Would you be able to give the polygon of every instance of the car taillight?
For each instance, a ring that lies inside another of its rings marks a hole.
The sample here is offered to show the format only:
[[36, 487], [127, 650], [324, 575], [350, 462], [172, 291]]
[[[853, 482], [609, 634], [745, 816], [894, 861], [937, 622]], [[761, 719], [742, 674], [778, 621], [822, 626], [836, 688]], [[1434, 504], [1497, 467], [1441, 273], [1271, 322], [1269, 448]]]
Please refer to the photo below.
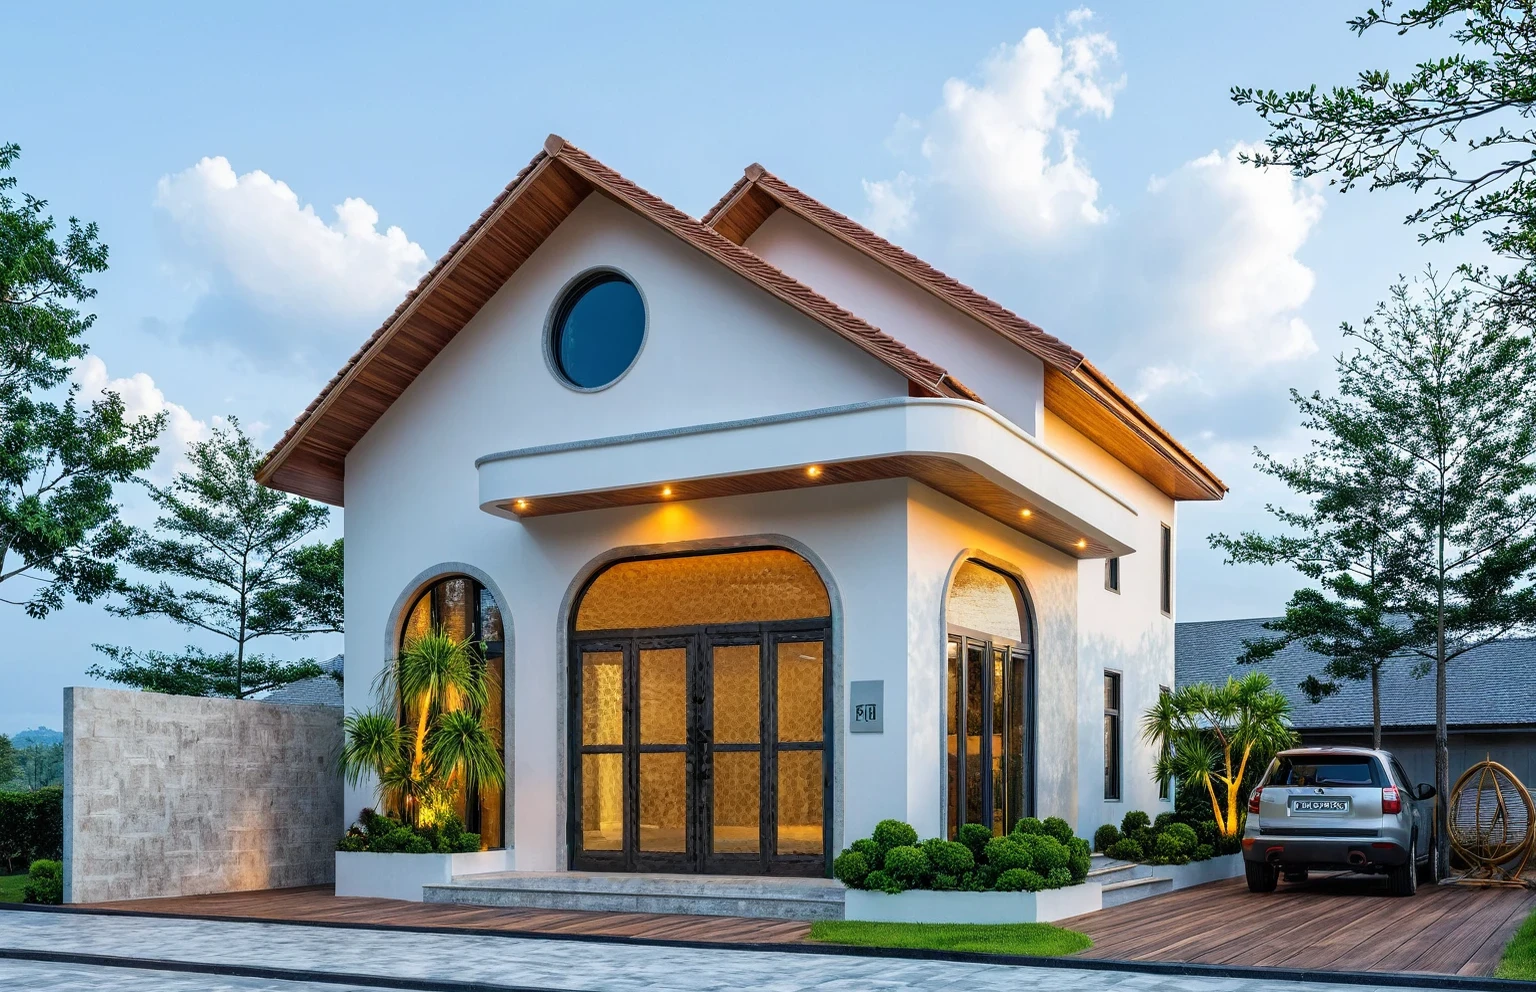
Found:
[[1382, 810], [1384, 814], [1397, 814], [1402, 812], [1402, 803], [1399, 788], [1389, 786], [1382, 789]]
[[1248, 804], [1248, 810], [1250, 814], [1259, 814], [1260, 808], [1262, 793], [1262, 787], [1257, 787], [1251, 792]]

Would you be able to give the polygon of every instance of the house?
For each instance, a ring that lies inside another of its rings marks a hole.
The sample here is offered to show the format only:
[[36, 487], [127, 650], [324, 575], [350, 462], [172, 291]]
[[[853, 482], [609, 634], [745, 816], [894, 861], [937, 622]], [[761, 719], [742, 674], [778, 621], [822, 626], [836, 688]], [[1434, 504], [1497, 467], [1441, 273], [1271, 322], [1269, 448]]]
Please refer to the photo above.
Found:
[[[1225, 485], [1072, 347], [753, 165], [701, 222], [684, 214], [554, 135], [281, 437], [257, 475], [264, 484], [346, 508], [346, 710], [367, 709], [374, 676], [405, 641], [434, 625], [482, 642], [497, 692], [488, 718], [505, 733], [508, 783], [464, 798], [469, 821], [490, 847], [516, 847], [516, 869], [826, 875], [835, 852], [888, 816], [907, 820], [924, 836], [951, 834], [968, 821], [1003, 829], [1021, 815], [1063, 816], [1087, 831], [1131, 808], [1158, 809], [1151, 759], [1130, 718], [1174, 680], [1174, 543], [1179, 501], [1221, 499]], [[373, 799], [366, 784], [347, 793], [349, 817]]]
[[343, 677], [344, 655], [337, 655], [320, 663], [323, 675], [293, 682], [269, 691], [262, 697], [262, 701], [298, 705], [318, 705], [339, 707], [343, 706]]
[[[1536, 783], [1536, 638], [1508, 638], [1472, 650], [1451, 662], [1448, 669], [1447, 704], [1452, 781], [1474, 763], [1490, 757], [1508, 767], [1525, 783]], [[1252, 666], [1236, 663], [1246, 641], [1275, 635], [1264, 628], [1266, 618], [1178, 623], [1176, 627], [1177, 685], [1219, 681], [1257, 669], [1267, 674], [1292, 703], [1292, 722], [1306, 745], [1372, 745], [1372, 699], [1369, 681], [1342, 681], [1337, 693], [1313, 704], [1298, 687], [1308, 675], [1320, 675], [1327, 660], [1296, 643], [1286, 647], [1270, 659]], [[1416, 782], [1434, 783], [1435, 681], [1432, 674], [1414, 677], [1415, 659], [1390, 663], [1383, 671], [1380, 688], [1383, 747], [1398, 757]]]

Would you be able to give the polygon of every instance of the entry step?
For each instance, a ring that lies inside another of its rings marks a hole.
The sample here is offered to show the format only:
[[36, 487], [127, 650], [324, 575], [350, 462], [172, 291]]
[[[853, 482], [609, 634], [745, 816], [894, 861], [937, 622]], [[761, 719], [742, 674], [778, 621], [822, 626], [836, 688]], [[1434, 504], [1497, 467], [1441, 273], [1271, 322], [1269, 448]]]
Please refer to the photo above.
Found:
[[843, 918], [845, 887], [837, 880], [818, 878], [783, 878], [650, 873], [520, 872], [514, 871], [457, 876], [450, 882], [423, 886], [424, 902], [497, 907], [814, 920]]

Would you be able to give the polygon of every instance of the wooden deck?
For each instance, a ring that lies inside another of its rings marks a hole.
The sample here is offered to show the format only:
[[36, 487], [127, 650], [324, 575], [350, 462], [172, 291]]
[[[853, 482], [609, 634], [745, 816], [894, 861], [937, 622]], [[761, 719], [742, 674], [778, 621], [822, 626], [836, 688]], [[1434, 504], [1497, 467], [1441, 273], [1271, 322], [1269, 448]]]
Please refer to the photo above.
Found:
[[1509, 937], [1536, 905], [1536, 891], [1452, 886], [1424, 887], [1412, 898], [1391, 898], [1380, 880], [1328, 876], [1299, 885], [1283, 883], [1274, 895], [1250, 894], [1241, 879], [1213, 883], [1065, 920], [1058, 924], [1087, 933], [1095, 943], [1082, 957], [1127, 960], [1166, 961], [1338, 971], [1416, 972], [1472, 976], [1490, 976]]
[[[1322, 878], [1300, 886], [1284, 884], [1272, 895], [1250, 895], [1241, 879], [1201, 886], [1058, 922], [1092, 937], [1095, 945], [1081, 956], [1090, 958], [1347, 971], [1414, 972], [1476, 976], [1490, 975], [1509, 937], [1536, 905], [1536, 891], [1448, 886], [1421, 889], [1414, 898], [1393, 898], [1374, 880]], [[145, 912], [214, 918], [449, 929], [528, 934], [562, 934], [717, 942], [728, 944], [794, 943], [806, 939], [810, 925], [796, 921], [672, 915], [507, 909], [335, 897], [330, 886], [84, 905], [80, 909]]]
[[78, 908], [108, 911], [129, 911], [215, 918], [477, 930], [504, 932], [570, 934], [731, 943], [770, 943], [799, 941], [809, 933], [809, 923], [783, 920], [527, 909], [508, 909], [334, 896], [332, 886], [311, 887], [86, 904]]

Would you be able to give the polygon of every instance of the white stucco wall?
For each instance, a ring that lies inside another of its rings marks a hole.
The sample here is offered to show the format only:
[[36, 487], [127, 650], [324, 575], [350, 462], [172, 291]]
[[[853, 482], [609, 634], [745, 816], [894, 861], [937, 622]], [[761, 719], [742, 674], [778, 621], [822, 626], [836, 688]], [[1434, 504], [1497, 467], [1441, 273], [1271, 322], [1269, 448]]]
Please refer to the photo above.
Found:
[[[1160, 686], [1174, 686], [1174, 620], [1160, 611], [1160, 527], [1165, 524], [1177, 530], [1176, 503], [1054, 415], [1046, 413], [1046, 443], [1112, 487], [1138, 510], [1134, 526], [1137, 551], [1120, 559], [1120, 594], [1105, 589], [1103, 560], [1082, 561], [1078, 566], [1078, 649], [1079, 693], [1078, 705], [1079, 833], [1088, 834], [1103, 822], [1119, 823], [1128, 810], [1140, 809], [1154, 816], [1172, 805], [1159, 799], [1152, 773], [1156, 755], [1140, 738], [1141, 715], [1156, 701]], [[1106, 670], [1121, 671], [1122, 752], [1121, 801], [1103, 800], [1103, 675]], [[1177, 610], [1177, 561], [1174, 557], [1174, 606]]]
[[774, 212], [745, 243], [747, 247], [771, 263], [893, 336], [920, 354], [939, 364], [978, 394], [993, 408], [1025, 431], [1040, 437], [1043, 411], [1043, 366], [1040, 360], [896, 274], [782, 208]]

